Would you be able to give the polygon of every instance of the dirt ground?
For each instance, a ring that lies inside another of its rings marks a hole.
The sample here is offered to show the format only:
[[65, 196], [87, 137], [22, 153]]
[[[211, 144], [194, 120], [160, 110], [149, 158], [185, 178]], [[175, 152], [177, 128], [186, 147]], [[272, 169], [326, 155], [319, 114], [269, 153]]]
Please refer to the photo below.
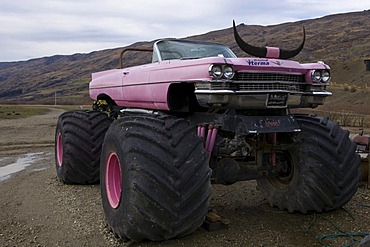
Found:
[[[255, 181], [242, 182], [229, 186], [215, 185], [211, 201], [212, 208], [231, 222], [228, 228], [210, 232], [201, 227], [192, 234], [183, 238], [159, 242], [125, 243], [117, 239], [113, 235], [106, 227], [100, 199], [100, 190], [99, 185], [89, 186], [80, 186], [64, 185], [57, 179], [54, 166], [54, 153], [53, 146], [55, 125], [58, 117], [64, 110], [52, 109], [45, 115], [15, 120], [0, 120], [0, 168], [18, 161], [23, 158], [34, 157], [32, 165], [4, 180], [0, 180], [0, 246], [203, 246], [345, 246], [357, 246], [357, 242], [349, 236], [353, 233], [370, 233], [370, 190], [362, 185], [350, 202], [341, 209], [321, 214], [293, 214], [270, 207], [255, 188]], [[357, 236], [356, 240], [361, 240], [364, 236]], [[348, 236], [344, 237], [337, 237], [341, 233]], [[324, 238], [321, 245], [320, 238]]]

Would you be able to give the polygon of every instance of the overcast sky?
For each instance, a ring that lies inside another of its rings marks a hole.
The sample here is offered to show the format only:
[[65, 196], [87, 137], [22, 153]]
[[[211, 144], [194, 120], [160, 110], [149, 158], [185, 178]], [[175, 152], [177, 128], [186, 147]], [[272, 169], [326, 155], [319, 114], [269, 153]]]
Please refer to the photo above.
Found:
[[33, 58], [62, 54], [87, 53], [98, 50], [121, 47], [140, 41], [149, 41], [166, 37], [180, 38], [231, 27], [233, 18], [238, 23], [265, 25], [277, 24], [294, 21], [316, 18], [332, 14], [368, 10], [370, 6], [370, 0], [358, 0], [354, 1], [342, 0], [212, 0], [106, 0], [102, 1], [94, 0], [0, 0], [0, 62], [9, 61], [27, 60]]

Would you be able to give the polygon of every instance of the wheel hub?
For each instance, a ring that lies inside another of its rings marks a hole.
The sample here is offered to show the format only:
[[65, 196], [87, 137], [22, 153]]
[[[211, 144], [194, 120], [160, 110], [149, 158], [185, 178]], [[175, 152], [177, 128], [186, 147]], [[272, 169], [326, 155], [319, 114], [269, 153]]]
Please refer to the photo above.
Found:
[[106, 164], [106, 168], [105, 181], [106, 191], [109, 203], [112, 208], [117, 208], [119, 204], [121, 199], [122, 185], [122, 180], [121, 167], [119, 159], [116, 153], [110, 153]]
[[293, 177], [294, 171], [294, 167], [291, 158], [285, 154], [278, 153], [277, 156], [277, 176], [275, 177], [270, 177], [269, 180], [275, 187], [280, 189], [284, 189], [288, 187]]
[[60, 131], [58, 131], [56, 141], [56, 149], [57, 163], [59, 167], [61, 167], [63, 162], [63, 150], [62, 135]]

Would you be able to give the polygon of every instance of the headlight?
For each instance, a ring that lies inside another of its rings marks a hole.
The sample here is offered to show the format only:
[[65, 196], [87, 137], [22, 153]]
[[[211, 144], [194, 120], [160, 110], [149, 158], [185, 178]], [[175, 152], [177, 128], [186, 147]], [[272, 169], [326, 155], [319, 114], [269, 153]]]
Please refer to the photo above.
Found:
[[234, 75], [234, 70], [231, 66], [227, 65], [226, 65], [223, 70], [223, 77], [226, 79], [232, 79]]
[[330, 75], [330, 71], [328, 70], [313, 70], [311, 76], [313, 82], [320, 83], [318, 82], [324, 83], [328, 83], [330, 80], [331, 79]]
[[324, 70], [324, 72], [323, 70], [321, 74], [322, 78], [322, 82], [324, 83], [328, 83], [331, 77], [330, 76], [330, 72], [328, 70]]
[[214, 77], [212, 78], [220, 79], [222, 76], [223, 75], [222, 68], [220, 65], [211, 65], [209, 71], [210, 76]]
[[314, 72], [313, 70], [312, 77], [313, 82], [320, 82], [321, 78], [321, 74], [320, 70], [315, 70]]
[[217, 79], [222, 79], [220, 78], [228, 79], [228, 80], [232, 79], [235, 73], [233, 67], [230, 65], [224, 65], [214, 64], [209, 67], [209, 74], [212, 78]]

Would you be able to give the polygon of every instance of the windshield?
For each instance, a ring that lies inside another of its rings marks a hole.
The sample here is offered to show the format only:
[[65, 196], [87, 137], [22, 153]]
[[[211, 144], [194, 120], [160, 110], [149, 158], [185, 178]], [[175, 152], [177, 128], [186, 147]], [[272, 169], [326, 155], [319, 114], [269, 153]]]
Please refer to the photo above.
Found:
[[153, 58], [153, 62], [160, 60], [183, 59], [192, 59], [210, 57], [216, 57], [218, 56], [228, 58], [236, 58], [235, 54], [226, 46], [220, 44], [201, 42], [196, 41], [176, 40], [163, 40], [158, 42], [157, 42], [154, 49], [157, 54], [154, 55], [159, 57], [157, 58]]

